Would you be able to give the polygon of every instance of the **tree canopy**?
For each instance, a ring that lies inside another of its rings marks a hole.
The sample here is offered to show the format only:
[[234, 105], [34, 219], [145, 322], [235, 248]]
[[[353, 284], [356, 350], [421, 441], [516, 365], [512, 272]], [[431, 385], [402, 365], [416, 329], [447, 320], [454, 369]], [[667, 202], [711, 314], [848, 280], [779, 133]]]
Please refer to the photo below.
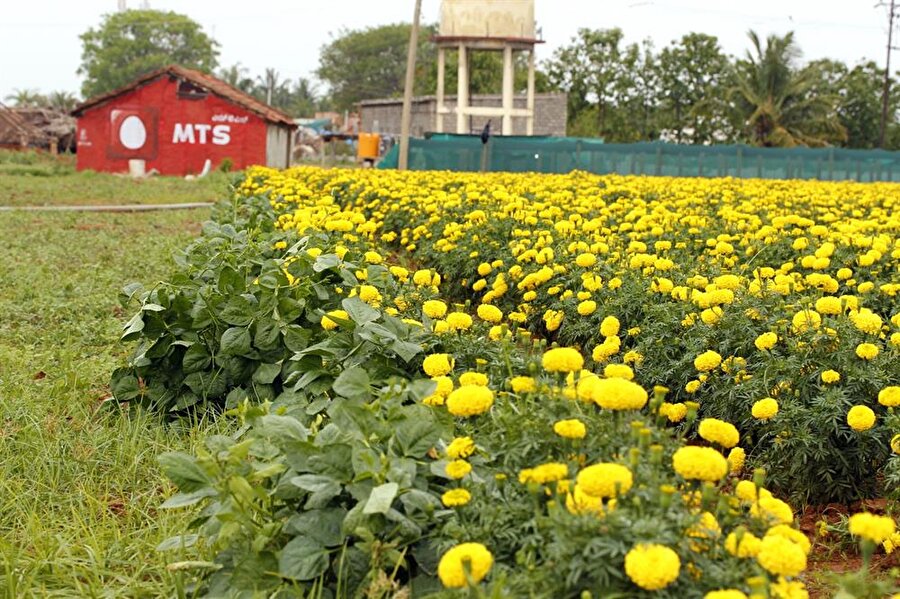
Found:
[[186, 16], [175, 13], [152, 10], [130, 10], [106, 15], [99, 27], [90, 29], [81, 36], [83, 48], [81, 65], [77, 71], [85, 77], [81, 91], [85, 98], [104, 93], [124, 85], [143, 74], [173, 63], [210, 73], [217, 66], [218, 44], [201, 29], [200, 25]]

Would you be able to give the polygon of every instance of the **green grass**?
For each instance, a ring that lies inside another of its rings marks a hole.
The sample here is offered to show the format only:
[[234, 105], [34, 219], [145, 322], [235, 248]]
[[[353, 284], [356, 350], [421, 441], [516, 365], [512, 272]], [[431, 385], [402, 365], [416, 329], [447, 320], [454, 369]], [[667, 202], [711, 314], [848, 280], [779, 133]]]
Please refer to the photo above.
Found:
[[102, 597], [172, 596], [181, 585], [180, 574], [168, 572], [164, 566], [179, 556], [155, 553], [154, 547], [167, 537], [184, 532], [190, 513], [157, 510], [171, 490], [156, 466], [156, 455], [167, 450], [189, 450], [207, 427], [174, 430], [149, 417], [129, 416], [102, 404], [110, 371], [124, 362], [128, 350], [117, 342], [124, 315], [116, 299], [119, 288], [135, 279], [149, 286], [173, 272], [172, 252], [194, 237], [207, 210], [136, 214], [0, 213], [0, 378], [0, 597]]
[[222, 198], [227, 191], [227, 185], [234, 175], [214, 171], [204, 178], [188, 181], [181, 177], [153, 177], [137, 180], [121, 175], [91, 172], [76, 172], [72, 155], [55, 157], [35, 152], [22, 152], [0, 151], [0, 206], [104, 204], [181, 203], [187, 202], [214, 201]]

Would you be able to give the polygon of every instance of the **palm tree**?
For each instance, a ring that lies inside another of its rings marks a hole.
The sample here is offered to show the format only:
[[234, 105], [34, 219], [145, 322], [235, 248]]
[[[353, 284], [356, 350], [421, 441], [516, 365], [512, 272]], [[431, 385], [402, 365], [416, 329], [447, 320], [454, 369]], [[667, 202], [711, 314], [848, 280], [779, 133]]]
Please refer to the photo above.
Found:
[[247, 69], [238, 62], [231, 66], [223, 69], [218, 73], [218, 77], [226, 82], [235, 88], [247, 93], [251, 93], [253, 89], [254, 85], [253, 79], [249, 77]]
[[47, 98], [35, 90], [23, 89], [15, 89], [13, 93], [6, 96], [5, 100], [18, 107], [28, 107], [28, 108], [45, 106], [47, 103]]
[[78, 105], [79, 101], [77, 97], [73, 93], [66, 91], [54, 91], [49, 94], [47, 98], [47, 105], [52, 108], [58, 111], [67, 113], [73, 110]]
[[267, 68], [265, 71], [265, 75], [257, 78], [261, 87], [261, 91], [265, 93], [266, 104], [272, 105], [273, 96], [277, 88], [285, 83], [279, 81], [280, 77], [278, 71], [273, 68]]
[[733, 70], [734, 86], [731, 91], [731, 97], [749, 133], [750, 140], [754, 145], [788, 147], [800, 145], [811, 146], [823, 146], [846, 138], [846, 132], [839, 121], [835, 109], [836, 99], [815, 90], [820, 74], [816, 68], [799, 69], [795, 66], [801, 55], [792, 31], [781, 37], [772, 34], [767, 38], [764, 48], [758, 34], [751, 30], [748, 34], [753, 46], [753, 51], [748, 51], [745, 59], [737, 62]]

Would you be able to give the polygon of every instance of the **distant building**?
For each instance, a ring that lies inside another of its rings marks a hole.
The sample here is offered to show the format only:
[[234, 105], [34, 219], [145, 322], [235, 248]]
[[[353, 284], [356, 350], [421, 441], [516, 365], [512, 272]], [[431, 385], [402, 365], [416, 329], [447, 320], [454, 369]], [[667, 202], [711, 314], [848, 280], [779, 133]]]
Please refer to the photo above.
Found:
[[77, 119], [77, 168], [111, 172], [128, 172], [130, 161], [143, 161], [143, 170], [156, 169], [160, 174], [181, 175], [200, 172], [208, 159], [214, 168], [228, 158], [237, 170], [255, 164], [282, 167], [289, 166], [293, 131], [297, 126], [289, 116], [212, 76], [179, 66], [168, 66], [143, 76], [121, 88], [90, 99], [78, 106], [72, 113]]
[[[364, 100], [359, 103], [360, 130], [390, 136], [399, 136], [402, 107], [402, 98]], [[533, 135], [565, 136], [567, 119], [567, 95], [563, 93], [537, 93], [534, 97], [534, 114]], [[437, 105], [436, 96], [421, 96], [413, 98], [410, 134], [415, 137], [422, 137], [427, 132], [436, 131]], [[448, 110], [442, 116], [445, 131], [455, 131], [457, 118], [455, 112], [456, 96], [444, 96], [444, 105]], [[500, 95], [472, 95], [467, 106], [474, 107], [499, 106], [502, 100]], [[490, 117], [469, 115], [467, 119], [469, 133], [480, 133]], [[513, 119], [512, 126], [512, 135], [527, 135], [525, 119]], [[526, 96], [514, 96], [514, 108], [526, 108]], [[492, 130], [498, 134], [501, 129], [500, 118], [493, 117]]]

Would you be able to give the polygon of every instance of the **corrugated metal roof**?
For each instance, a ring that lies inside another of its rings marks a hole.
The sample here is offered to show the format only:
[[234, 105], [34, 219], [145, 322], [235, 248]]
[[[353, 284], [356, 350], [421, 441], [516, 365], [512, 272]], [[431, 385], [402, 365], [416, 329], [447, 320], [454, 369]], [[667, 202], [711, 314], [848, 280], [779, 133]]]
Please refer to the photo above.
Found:
[[260, 101], [248, 94], [215, 77], [201, 72], [176, 65], [171, 65], [146, 74], [126, 85], [101, 95], [89, 99], [77, 106], [72, 112], [72, 116], [79, 116], [86, 111], [105, 103], [118, 96], [137, 88], [148, 84], [166, 75], [173, 76], [190, 82], [259, 116], [268, 122], [280, 124], [293, 128], [297, 127], [292, 118], [286, 114]]

